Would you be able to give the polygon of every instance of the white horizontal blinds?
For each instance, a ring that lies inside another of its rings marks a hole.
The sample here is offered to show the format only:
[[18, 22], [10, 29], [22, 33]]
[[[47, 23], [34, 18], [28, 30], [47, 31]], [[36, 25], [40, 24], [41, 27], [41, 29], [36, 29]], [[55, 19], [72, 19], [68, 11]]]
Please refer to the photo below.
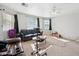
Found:
[[2, 12], [0, 10], [0, 40], [3, 40], [3, 32], [2, 21]]
[[44, 30], [49, 30], [49, 19], [45, 19], [43, 20], [44, 24]]
[[37, 28], [37, 18], [35, 17], [27, 16], [26, 21], [27, 19], [26, 25], [28, 30], [29, 29]]
[[43, 19], [41, 18], [39, 18], [40, 25], [40, 29], [44, 30], [43, 29]]
[[14, 28], [14, 16], [11, 14], [3, 12], [2, 14], [3, 18], [2, 16], [3, 20], [2, 18], [3, 28], [3, 39], [6, 40], [8, 38], [7, 31]]
[[13, 29], [14, 27], [14, 16], [10, 14], [4, 13], [3, 14], [3, 31], [8, 31], [9, 29]]
[[56, 31], [55, 26], [55, 18], [52, 18], [52, 31], [55, 32]]
[[18, 19], [19, 31], [23, 29], [26, 29], [27, 27], [27, 17], [26, 16], [22, 14], [18, 14]]

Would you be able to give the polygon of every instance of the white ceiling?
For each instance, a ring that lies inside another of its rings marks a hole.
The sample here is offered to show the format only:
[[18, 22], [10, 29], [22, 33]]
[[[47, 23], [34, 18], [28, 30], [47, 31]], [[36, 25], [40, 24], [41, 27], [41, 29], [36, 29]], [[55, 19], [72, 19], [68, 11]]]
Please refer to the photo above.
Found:
[[59, 14], [57, 15], [62, 15], [67, 13], [74, 12], [78, 10], [79, 10], [79, 3], [30, 3], [29, 2], [28, 7], [25, 7], [20, 4], [22, 3], [1, 3], [0, 5], [4, 6], [8, 8], [10, 8], [16, 11], [28, 14], [38, 16], [47, 17], [51, 17], [51, 12], [50, 12], [55, 4], [55, 7], [56, 5], [58, 12], [59, 10]]

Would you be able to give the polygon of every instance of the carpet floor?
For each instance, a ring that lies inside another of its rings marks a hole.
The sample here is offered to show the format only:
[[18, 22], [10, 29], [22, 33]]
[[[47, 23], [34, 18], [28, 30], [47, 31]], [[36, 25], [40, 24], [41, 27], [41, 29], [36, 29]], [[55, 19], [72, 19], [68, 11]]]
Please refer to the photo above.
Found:
[[[44, 41], [40, 46], [44, 48], [42, 49], [44, 49], [50, 45], [51, 45], [53, 46], [46, 51], [48, 56], [79, 56], [79, 43], [73, 42], [75, 41], [71, 41], [64, 39], [58, 38], [52, 37], [54, 36], [47, 35], [46, 43], [46, 45]], [[32, 43], [33, 45], [33, 41], [32, 40], [30, 41], [22, 42], [23, 47], [25, 56], [31, 56], [31, 52], [33, 51], [31, 45]]]

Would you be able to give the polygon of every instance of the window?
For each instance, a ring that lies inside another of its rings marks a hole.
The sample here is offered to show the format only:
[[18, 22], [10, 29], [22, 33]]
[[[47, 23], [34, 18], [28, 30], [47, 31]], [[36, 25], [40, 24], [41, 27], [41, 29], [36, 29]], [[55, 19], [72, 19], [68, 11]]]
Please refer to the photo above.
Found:
[[8, 31], [10, 29], [14, 28], [14, 16], [6, 13], [3, 13], [3, 31]]
[[49, 30], [49, 20], [48, 19], [44, 19], [44, 30]]
[[37, 28], [37, 18], [31, 17], [27, 17], [27, 25], [26, 23], [27, 29], [29, 29]]
[[3, 32], [2, 21], [2, 15], [0, 11], [0, 40], [3, 40]]

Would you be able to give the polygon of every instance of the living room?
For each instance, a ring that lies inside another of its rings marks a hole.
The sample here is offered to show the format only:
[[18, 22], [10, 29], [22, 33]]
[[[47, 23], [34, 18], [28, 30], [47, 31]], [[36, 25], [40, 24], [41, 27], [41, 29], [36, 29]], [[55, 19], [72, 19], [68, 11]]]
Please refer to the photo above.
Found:
[[0, 20], [1, 18], [0, 23], [0, 42], [1, 40], [0, 47], [1, 45], [0, 51], [1, 49], [0, 53], [0, 56], [79, 56], [79, 33], [78, 29], [79, 30], [78, 26], [79, 22], [79, 3], [0, 3]]

